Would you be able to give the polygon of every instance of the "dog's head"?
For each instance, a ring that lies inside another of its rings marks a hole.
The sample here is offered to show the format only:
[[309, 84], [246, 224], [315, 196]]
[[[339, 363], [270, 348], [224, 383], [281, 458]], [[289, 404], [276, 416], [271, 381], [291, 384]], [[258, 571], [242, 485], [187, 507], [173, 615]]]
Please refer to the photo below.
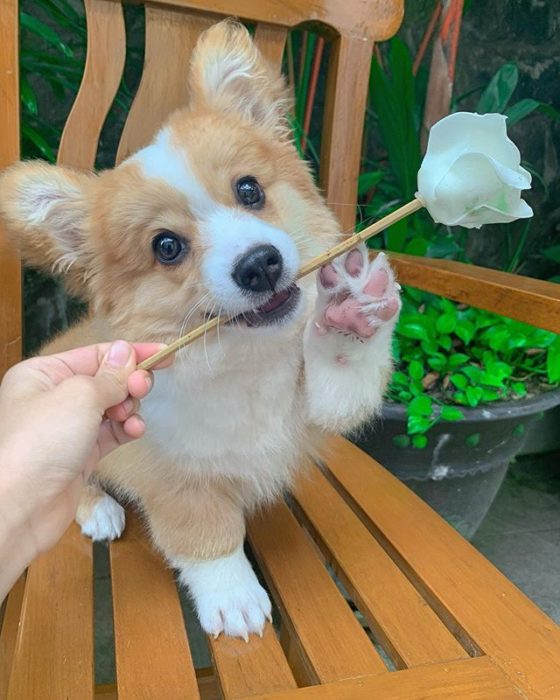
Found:
[[23, 258], [32, 265], [57, 269], [123, 336], [171, 340], [183, 329], [198, 324], [207, 316], [219, 313], [237, 316], [241, 329], [288, 324], [301, 307], [295, 276], [300, 263], [323, 250], [337, 232], [336, 224], [318, 195], [307, 168], [291, 143], [285, 118], [286, 104], [284, 83], [270, 69], [241, 25], [222, 21], [201, 36], [190, 64], [190, 100], [187, 107], [173, 115], [152, 142], [115, 168], [95, 176], [37, 162], [22, 163], [8, 169], [0, 178], [0, 214], [20, 244]]

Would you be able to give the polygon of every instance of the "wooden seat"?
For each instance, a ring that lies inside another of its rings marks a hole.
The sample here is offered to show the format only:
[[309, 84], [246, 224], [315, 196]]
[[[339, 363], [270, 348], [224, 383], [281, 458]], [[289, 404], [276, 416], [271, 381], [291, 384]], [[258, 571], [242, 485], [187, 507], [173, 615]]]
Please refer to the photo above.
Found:
[[[124, 536], [109, 546], [117, 685], [94, 687], [93, 545], [73, 525], [54, 549], [34, 562], [7, 598], [0, 635], [0, 698], [12, 700], [79, 700], [96, 697], [124, 700], [224, 699], [329, 700], [452, 698], [468, 699], [560, 698], [560, 629], [443, 520], [381, 466], [343, 438], [332, 438], [321, 463], [307, 465], [291, 497], [248, 523], [248, 544], [278, 609], [278, 620], [250, 643], [228, 638], [209, 639], [213, 669], [195, 670], [175, 581], [145, 537], [140, 519], [130, 512]], [[288, 28], [312, 19], [332, 41], [322, 147], [321, 183], [345, 229], [353, 227], [355, 198], [372, 42], [390, 37], [398, 27], [403, 12], [400, 0], [300, 0], [224, 1], [154, 0], [146, 5], [146, 67], [118, 148], [117, 161], [146, 143], [169, 112], [184, 102], [186, 62], [198, 34], [220, 16], [234, 14], [257, 22], [256, 39], [266, 56], [279, 66]], [[93, 168], [99, 135], [122, 76], [125, 56], [125, 31], [121, 4], [115, 0], [85, 0], [88, 23], [88, 54], [82, 86], [69, 117], [60, 146], [59, 162], [81, 168]], [[560, 332], [559, 286], [455, 263], [396, 256], [395, 261], [403, 282]], [[18, 158], [17, 6], [14, 0], [2, 0], [0, 7], [0, 168]], [[9, 250], [0, 256], [0, 373], [20, 358], [21, 348], [20, 265]]]

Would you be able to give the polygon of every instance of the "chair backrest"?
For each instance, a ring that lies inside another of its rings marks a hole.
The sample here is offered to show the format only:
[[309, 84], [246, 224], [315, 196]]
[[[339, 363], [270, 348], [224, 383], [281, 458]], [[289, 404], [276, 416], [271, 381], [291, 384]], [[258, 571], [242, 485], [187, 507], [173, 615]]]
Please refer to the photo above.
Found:
[[[320, 183], [344, 230], [353, 230], [358, 175], [371, 55], [374, 42], [389, 38], [397, 31], [403, 15], [403, 0], [362, 0], [352, 3], [342, 0], [300, 0], [296, 3], [282, 0], [205, 0], [154, 0], [145, 6], [145, 61], [140, 83], [123, 131], [117, 153], [117, 163], [148, 142], [165, 119], [173, 110], [185, 104], [187, 97], [186, 71], [192, 50], [200, 33], [214, 22], [231, 15], [256, 23], [255, 41], [270, 62], [280, 68], [288, 30], [305, 22], [313, 22], [313, 28], [324, 32], [331, 44], [327, 82], [320, 171]], [[65, 125], [58, 152], [58, 163], [82, 169], [93, 169], [101, 131], [121, 82], [126, 59], [126, 34], [122, 3], [117, 0], [85, 0], [88, 42], [85, 68], [80, 88]], [[17, 67], [17, 0], [4, 0], [0, 20], [0, 94], [3, 104], [0, 119], [0, 169], [18, 158], [19, 129]], [[21, 303], [19, 262], [10, 251], [3, 251], [0, 263], [0, 376], [21, 355]]]

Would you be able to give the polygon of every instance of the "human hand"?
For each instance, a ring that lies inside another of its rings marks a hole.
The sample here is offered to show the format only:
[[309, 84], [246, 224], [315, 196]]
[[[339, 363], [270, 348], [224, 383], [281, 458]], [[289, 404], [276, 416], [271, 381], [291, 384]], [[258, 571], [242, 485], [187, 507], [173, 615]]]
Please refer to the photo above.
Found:
[[[137, 413], [139, 402], [151, 389], [153, 379], [150, 373], [136, 369], [137, 364], [161, 348], [158, 344], [133, 344], [117, 341], [77, 349], [53, 355], [33, 358], [14, 366], [5, 376], [0, 388], [0, 549], [3, 534], [17, 535], [19, 551], [25, 550], [26, 564], [39, 553], [51, 547], [59, 538], [74, 517], [82, 488], [99, 460], [118, 446], [143, 435], [144, 423]], [[161, 367], [170, 365], [173, 360], [162, 363]]]

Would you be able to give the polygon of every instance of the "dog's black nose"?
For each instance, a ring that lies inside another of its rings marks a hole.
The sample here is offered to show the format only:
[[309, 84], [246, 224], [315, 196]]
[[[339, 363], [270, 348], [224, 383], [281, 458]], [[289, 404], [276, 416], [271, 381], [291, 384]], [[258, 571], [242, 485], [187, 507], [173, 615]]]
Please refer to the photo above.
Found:
[[243, 290], [254, 292], [274, 291], [283, 270], [283, 263], [281, 253], [273, 245], [261, 245], [252, 249], [237, 262], [233, 271], [232, 276], [237, 285]]

